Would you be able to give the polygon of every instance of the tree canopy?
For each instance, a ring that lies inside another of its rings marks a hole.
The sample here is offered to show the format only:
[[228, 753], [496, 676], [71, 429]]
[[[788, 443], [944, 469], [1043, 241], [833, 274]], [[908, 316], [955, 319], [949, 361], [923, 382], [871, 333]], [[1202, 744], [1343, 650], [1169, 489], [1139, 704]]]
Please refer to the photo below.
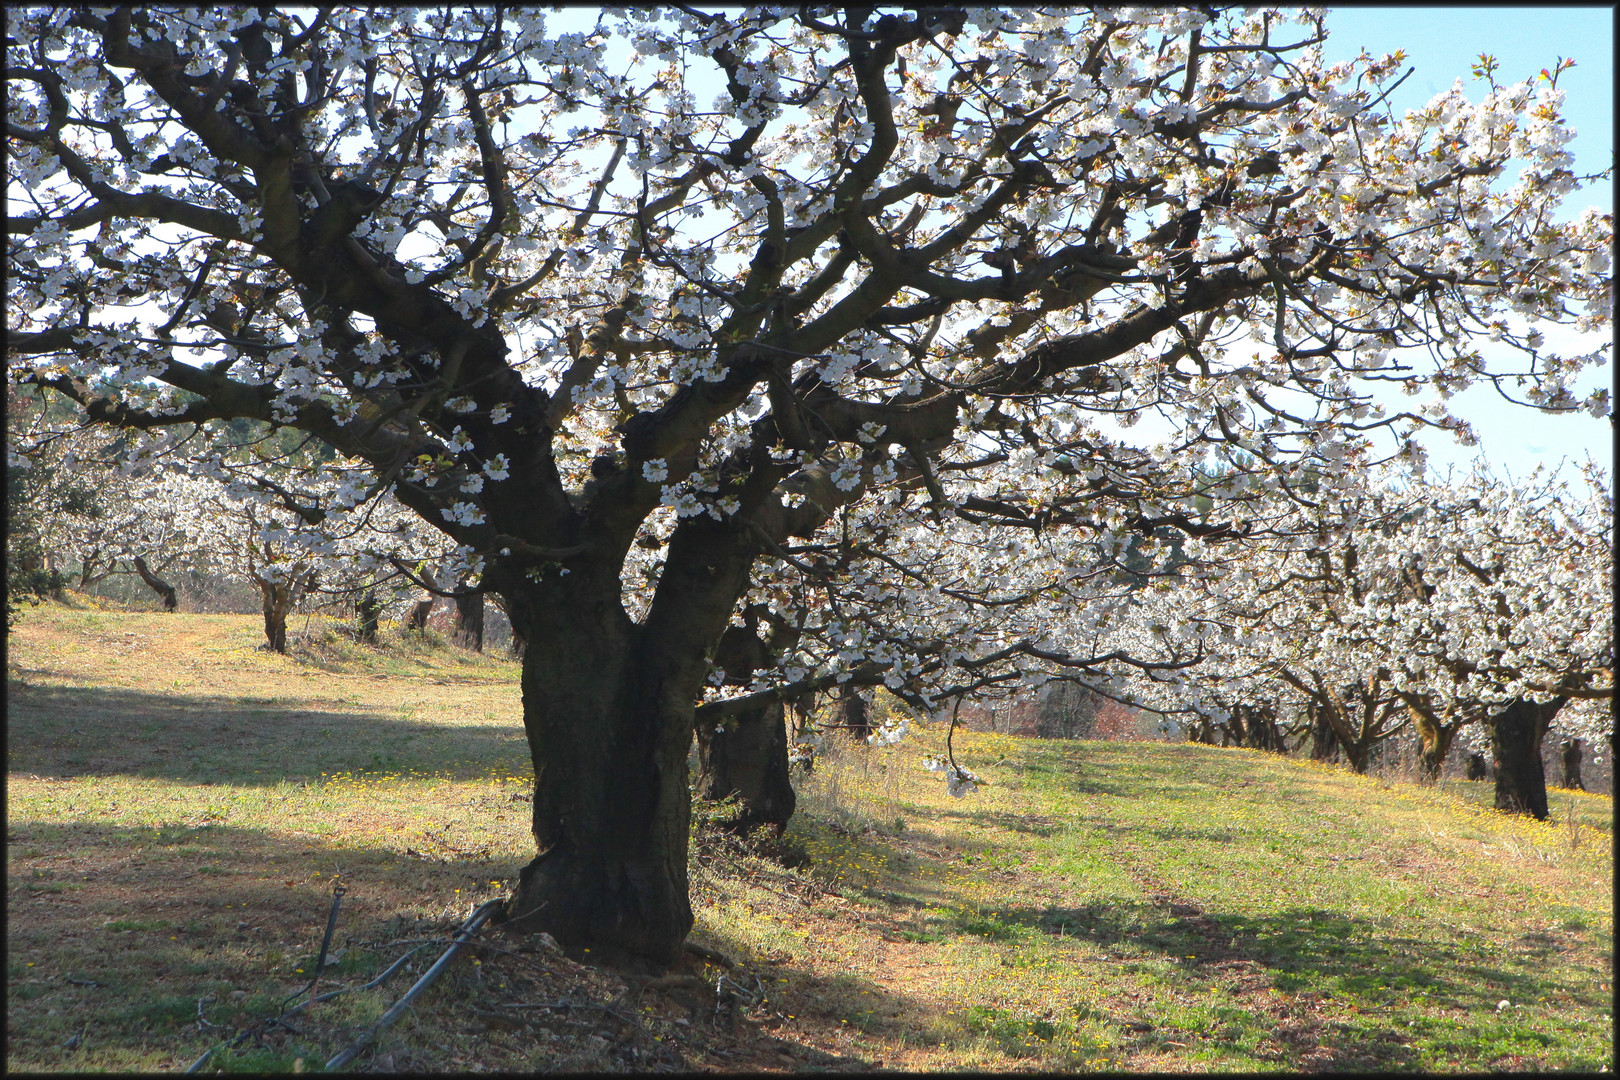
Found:
[[[1453, 89], [1403, 117], [1386, 105], [1401, 55], [1324, 64], [1322, 13], [1308, 10], [840, 8], [806, 5], [708, 13], [686, 6], [604, 12], [588, 32], [552, 33], [537, 8], [37, 8], [8, 12], [9, 377], [75, 401], [85, 421], [125, 428], [132, 468], [171, 459], [204, 476], [225, 473], [222, 424], [244, 418], [303, 431], [332, 450], [324, 472], [351, 511], [388, 493], [458, 545], [525, 638], [525, 721], [536, 766], [535, 859], [513, 908], [569, 945], [664, 959], [685, 931], [685, 749], [728, 625], [762, 643], [751, 666], [803, 668], [789, 647], [812, 629], [840, 646], [809, 669], [772, 677], [773, 694], [853, 672], [921, 694], [950, 690], [993, 661], [1092, 664], [1091, 646], [1013, 619], [998, 642], [961, 641], [961, 626], [866, 635], [838, 604], [995, 613], [1064, 580], [1078, 546], [1119, 557], [1131, 537], [1168, 529], [1218, 542], [1267, 529], [1258, 499], [1356, 488], [1362, 463], [1399, 453], [1416, 463], [1415, 426], [1471, 431], [1442, 400], [1481, 380], [1547, 408], [1575, 409], [1570, 378], [1602, 357], [1549, 351], [1545, 326], [1606, 327], [1612, 219], [1593, 210], [1564, 221], [1560, 207], [1577, 189], [1555, 78]], [[935, 560], [952, 548], [996, 561], [968, 587], [938, 590]], [[1404, 411], [1377, 393], [1392, 384], [1438, 398]], [[639, 793], [607, 805], [613, 783]]]

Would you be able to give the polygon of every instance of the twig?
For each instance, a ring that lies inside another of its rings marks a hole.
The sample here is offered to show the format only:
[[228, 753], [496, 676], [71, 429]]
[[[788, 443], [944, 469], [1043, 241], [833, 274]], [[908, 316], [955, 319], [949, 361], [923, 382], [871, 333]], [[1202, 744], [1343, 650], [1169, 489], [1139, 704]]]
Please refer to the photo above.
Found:
[[332, 904], [324, 936], [321, 944], [314, 974], [309, 984], [283, 1002], [283, 1016], [287, 1015], [285, 1008], [287, 1003], [307, 993], [312, 994], [316, 988], [327, 963], [328, 951], [335, 928], [342, 896], [347, 892], [342, 883], [334, 883]]
[[225, 1030], [224, 1026], [207, 1021], [204, 1014], [204, 1003], [212, 1000], [210, 997], [205, 996], [198, 998], [197, 1005], [197, 1019], [199, 1031], [208, 1030]]
[[530, 1009], [565, 1010], [576, 1009], [593, 1009], [624, 1018], [621, 1012], [612, 1006], [588, 1002], [576, 1002], [565, 999], [557, 1002], [541, 1003], [524, 1003], [520, 1002], [500, 1003], [502, 1008], [521, 1010]]

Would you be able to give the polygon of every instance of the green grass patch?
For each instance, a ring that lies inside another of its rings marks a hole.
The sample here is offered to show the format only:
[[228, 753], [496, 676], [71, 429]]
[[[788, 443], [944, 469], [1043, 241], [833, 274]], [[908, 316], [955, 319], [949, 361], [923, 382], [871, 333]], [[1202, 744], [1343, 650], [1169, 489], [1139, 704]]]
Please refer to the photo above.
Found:
[[[959, 731], [956, 757], [990, 782], [970, 799], [952, 799], [921, 760], [944, 749], [944, 729], [922, 724], [910, 742], [883, 750], [840, 742], [798, 783], [799, 809], [782, 844], [811, 860], [797, 868], [709, 840], [699, 820], [692, 876], [696, 939], [739, 960], [733, 977], [754, 1002], [733, 1040], [778, 1038], [805, 1051], [793, 1063], [761, 1056], [746, 1067], [825, 1069], [1120, 1071], [1612, 1071], [1612, 799], [1555, 790], [1549, 824], [1495, 813], [1486, 784], [1404, 785], [1253, 751], [1155, 743], [1047, 742]], [[231, 1033], [273, 1014], [311, 978], [337, 880], [347, 889], [322, 986], [358, 986], [401, 952], [382, 943], [440, 933], [484, 899], [504, 894], [532, 851], [517, 664], [418, 636], [364, 646], [317, 622], [290, 657], [265, 653], [254, 618], [78, 610], [34, 608], [11, 634], [7, 814], [8, 1067], [21, 1071], [152, 1071], [181, 1069]], [[510, 994], [469, 965], [382, 1048], [401, 1069], [583, 1062], [452, 1011], [480, 995]], [[313, 1071], [404, 986], [326, 1002], [277, 1043], [214, 1054], [210, 1071]], [[719, 1030], [713, 1002], [697, 1003], [684, 1030]], [[718, 1055], [702, 1067], [745, 1067]]]

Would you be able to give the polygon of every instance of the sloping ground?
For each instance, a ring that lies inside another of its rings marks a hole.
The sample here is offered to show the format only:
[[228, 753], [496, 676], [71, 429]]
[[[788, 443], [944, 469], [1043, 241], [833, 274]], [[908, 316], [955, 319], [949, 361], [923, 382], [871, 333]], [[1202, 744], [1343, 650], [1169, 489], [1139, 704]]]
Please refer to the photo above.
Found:
[[[957, 733], [957, 758], [992, 781], [969, 799], [952, 800], [919, 762], [944, 746], [940, 729], [894, 748], [843, 747], [801, 779], [801, 810], [787, 837], [814, 865], [792, 871], [707, 832], [694, 845], [695, 941], [736, 961], [729, 970], [700, 958], [654, 985], [578, 965], [494, 929], [353, 1066], [361, 1070], [569, 1069], [851, 1070], [868, 1069], [1372, 1070], [1613, 1069], [1611, 800], [1558, 791], [1551, 825], [1485, 810], [1483, 785], [1403, 787], [1256, 752], [1183, 745], [1049, 742]], [[415, 944], [418, 975], [476, 903], [502, 894], [527, 856], [528, 753], [521, 736], [516, 664], [394, 634], [381, 649], [357, 646], [316, 625], [300, 655], [269, 656], [250, 617], [132, 614], [44, 607], [27, 613], [8, 649], [8, 1068], [29, 1070], [178, 1069], [245, 1031], [251, 1035], [206, 1068], [315, 1068], [405, 992], [413, 974], [315, 1006], [275, 1027], [266, 1023], [309, 980], [338, 877], [346, 887], [333, 944], [344, 951], [318, 990], [357, 987]]]

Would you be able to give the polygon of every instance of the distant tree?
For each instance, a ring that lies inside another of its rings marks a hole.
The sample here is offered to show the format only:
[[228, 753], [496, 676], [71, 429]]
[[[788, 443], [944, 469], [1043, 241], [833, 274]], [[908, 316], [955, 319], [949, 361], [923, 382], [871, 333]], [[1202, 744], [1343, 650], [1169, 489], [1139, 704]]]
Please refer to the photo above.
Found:
[[1107, 701], [1084, 687], [1065, 681], [1055, 681], [1042, 688], [1037, 701], [1037, 736], [1043, 738], [1083, 739], [1090, 735], [1096, 722], [1098, 708]]

